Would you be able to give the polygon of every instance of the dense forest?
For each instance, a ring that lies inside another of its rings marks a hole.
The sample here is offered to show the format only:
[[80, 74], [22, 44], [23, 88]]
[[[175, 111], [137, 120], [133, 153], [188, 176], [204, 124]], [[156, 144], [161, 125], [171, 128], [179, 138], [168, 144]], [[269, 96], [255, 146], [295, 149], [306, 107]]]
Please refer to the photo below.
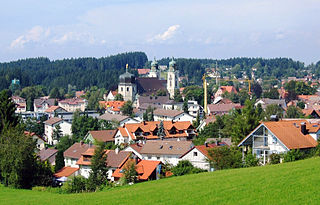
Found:
[[[78, 90], [80, 90], [94, 86], [107, 89], [115, 88], [118, 82], [119, 75], [125, 72], [125, 66], [128, 62], [130, 68], [141, 68], [150, 67], [150, 62], [144, 52], [130, 52], [111, 56], [99, 58], [75, 58], [59, 60], [50, 60], [44, 57], [26, 59], [5, 63], [0, 63], [0, 90], [9, 88], [11, 81], [15, 78], [19, 79], [21, 84], [21, 88], [37, 85], [41, 85], [45, 88], [47, 93], [54, 88], [62, 88], [66, 90], [71, 86]], [[255, 74], [256, 78], [268, 79], [273, 78], [279, 79], [291, 76], [300, 77], [305, 76], [308, 72], [312, 72], [316, 77], [320, 77], [320, 62], [306, 66], [301, 62], [286, 58], [262, 59], [264, 58], [234, 58], [217, 60], [211, 59], [191, 59], [181, 58], [175, 59], [181, 76], [186, 76], [187, 80], [182, 85], [192, 85], [201, 83], [201, 78], [204, 73], [206, 68], [212, 68], [217, 64], [221, 76], [227, 76], [239, 78], [246, 74], [250, 79], [252, 68], [255, 68]], [[159, 65], [168, 65], [171, 58], [165, 58], [158, 60]], [[138, 72], [131, 71], [136, 74]]]

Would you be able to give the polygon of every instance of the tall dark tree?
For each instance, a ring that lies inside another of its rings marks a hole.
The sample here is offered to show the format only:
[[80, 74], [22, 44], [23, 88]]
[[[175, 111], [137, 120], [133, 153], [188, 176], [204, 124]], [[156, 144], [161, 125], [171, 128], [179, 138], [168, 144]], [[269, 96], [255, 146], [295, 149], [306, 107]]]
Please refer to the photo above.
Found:
[[132, 103], [130, 100], [126, 102], [125, 103], [121, 108], [122, 109], [120, 109], [123, 115], [131, 116], [133, 113], [133, 108]]
[[14, 102], [12, 101], [10, 96], [8, 90], [4, 90], [0, 92], [0, 132], [6, 127], [14, 127], [19, 123], [19, 119], [15, 114], [16, 107], [15, 106]]

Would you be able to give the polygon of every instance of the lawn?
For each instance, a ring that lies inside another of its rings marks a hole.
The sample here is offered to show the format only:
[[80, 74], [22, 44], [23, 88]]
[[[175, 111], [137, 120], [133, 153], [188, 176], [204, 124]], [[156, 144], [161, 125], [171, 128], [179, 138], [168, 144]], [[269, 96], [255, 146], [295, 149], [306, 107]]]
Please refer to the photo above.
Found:
[[198, 174], [179, 177], [175, 177], [154, 181], [136, 184], [135, 185], [116, 188], [95, 193], [75, 194], [58, 194], [27, 190], [18, 190], [6, 188], [0, 185], [0, 193], [1, 199], [0, 203], [5, 204], [320, 204], [320, 158], [309, 159], [290, 163], [261, 167], [237, 169]]

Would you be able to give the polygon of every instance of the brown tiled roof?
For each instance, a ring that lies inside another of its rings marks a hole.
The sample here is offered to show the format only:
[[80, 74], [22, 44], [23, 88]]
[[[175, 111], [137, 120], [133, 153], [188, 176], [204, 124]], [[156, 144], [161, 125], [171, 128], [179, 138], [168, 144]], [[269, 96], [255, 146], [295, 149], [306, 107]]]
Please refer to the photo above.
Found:
[[141, 152], [141, 148], [142, 149], [144, 144], [138, 144], [140, 143], [136, 144], [133, 144], [129, 145], [130, 147], [139, 153]]
[[241, 105], [237, 103], [232, 103], [228, 104], [209, 104], [208, 107], [210, 111], [210, 113], [216, 114], [217, 112], [217, 114], [222, 113], [226, 113], [235, 108], [238, 109], [236, 108], [241, 108]]
[[107, 166], [114, 167], [118, 168], [121, 167], [130, 156], [132, 152], [124, 151], [119, 151], [117, 154], [115, 150], [109, 150], [107, 154]]
[[56, 117], [54, 117], [49, 119], [43, 122], [48, 125], [53, 125], [61, 121], [63, 121], [63, 119]]
[[267, 122], [263, 122], [264, 125], [289, 149], [295, 149], [308, 148], [317, 146], [317, 142], [308, 134], [304, 135], [301, 131], [301, 127], [300, 127], [302, 122], [307, 123], [307, 121], [305, 120], [280, 120], [282, 121], [274, 122], [275, 121]]
[[78, 159], [80, 158], [82, 153], [83, 153], [89, 149], [89, 145], [88, 144], [80, 143], [76, 143], [74, 144], [64, 152], [64, 157], [75, 158], [73, 159]]
[[205, 120], [204, 118], [204, 122], [206, 123], [207, 126], [210, 122], [212, 123], [216, 121], [216, 117], [213, 115], [209, 115], [211, 116], [207, 116]]
[[54, 176], [57, 178], [64, 177], [68, 177], [80, 169], [78, 168], [68, 167], [64, 167], [54, 174]]
[[[58, 152], [58, 150], [50, 148], [43, 148], [43, 149], [39, 151], [38, 156], [39, 156], [41, 161], [44, 161], [48, 159], [54, 155]], [[55, 160], [55, 156], [54, 159], [50, 160], [50, 161], [54, 162]]]
[[50, 99], [49, 97], [49, 99], [45, 97], [37, 99], [34, 99], [34, 104], [38, 107], [42, 106], [41, 105], [41, 104], [46, 103], [50, 106], [48, 107], [53, 106], [54, 106], [54, 104], [56, 99]]
[[150, 105], [150, 103], [159, 104], [163, 104], [168, 102], [169, 100], [170, 102], [169, 96], [153, 96], [149, 95], [151, 96], [141, 96], [138, 98], [139, 104], [149, 103]]
[[220, 86], [220, 88], [223, 92], [227, 92], [231, 93], [232, 92], [237, 93], [236, 88], [235, 90], [234, 86]]
[[197, 149], [204, 155], [208, 158], [209, 157], [208, 153], [208, 149], [213, 148], [218, 146], [215, 144], [207, 144], [207, 146], [205, 145], [198, 145], [193, 147], [187, 151], [187, 152], [180, 156], [180, 158], [181, 158], [194, 149]]
[[106, 112], [106, 113], [98, 117], [98, 119], [102, 120], [111, 121], [117, 121], [119, 122], [124, 120], [130, 117], [122, 115], [116, 114], [111, 114]]
[[150, 71], [150, 69], [137, 69], [139, 75], [144, 75], [149, 73]]
[[99, 130], [97, 131], [89, 131], [89, 132], [94, 139], [98, 141], [109, 142], [110, 142], [114, 141], [114, 137], [117, 131], [118, 130]]
[[173, 110], [157, 109], [154, 111], [154, 115], [164, 116], [173, 117], [174, 117], [183, 113], [184, 113], [183, 111]]
[[146, 142], [141, 150], [141, 154], [151, 154], [170, 155], [181, 155], [188, 151], [193, 145], [191, 141], [175, 141], [155, 140], [148, 140], [150, 141], [146, 141]]
[[50, 113], [55, 111], [56, 110], [60, 108], [62, 109], [64, 109], [59, 106], [52, 106], [50, 107], [46, 110], [44, 111]]
[[158, 78], [154, 78], [144, 77], [142, 78], [138, 78], [136, 79], [138, 92], [140, 94], [145, 94], [149, 95], [153, 93], [155, 93], [159, 90], [165, 90], [166, 92], [166, 80], [159, 80]]
[[64, 104], [68, 104], [72, 105], [77, 104], [85, 103], [85, 99], [79, 98], [70, 98], [68, 99], [60, 100], [59, 103]]

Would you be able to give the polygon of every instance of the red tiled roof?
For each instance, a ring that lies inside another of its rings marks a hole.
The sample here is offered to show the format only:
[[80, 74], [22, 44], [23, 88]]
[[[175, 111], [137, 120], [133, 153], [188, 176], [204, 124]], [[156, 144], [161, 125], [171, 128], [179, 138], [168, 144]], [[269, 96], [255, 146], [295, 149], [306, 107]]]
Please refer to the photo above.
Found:
[[46, 110], [44, 111], [49, 113], [53, 112], [59, 108], [61, 107], [59, 106], [52, 106], [50, 107]]
[[149, 73], [150, 71], [150, 69], [137, 69], [139, 75], [144, 75]]
[[227, 92], [231, 93], [232, 92], [237, 93], [236, 88], [235, 90], [234, 86], [220, 86], [220, 88], [223, 92]]
[[[283, 120], [276, 122], [272, 121], [268, 122], [263, 122], [264, 125], [289, 149], [295, 149], [308, 148], [317, 146], [317, 142], [308, 134], [304, 135], [301, 131], [301, 123], [303, 122], [307, 124], [308, 122], [305, 120]], [[308, 124], [307, 127], [308, 129]]]
[[57, 178], [64, 177], [68, 177], [72, 175], [74, 173], [80, 169], [78, 168], [68, 167], [64, 167], [54, 174], [54, 176]]

